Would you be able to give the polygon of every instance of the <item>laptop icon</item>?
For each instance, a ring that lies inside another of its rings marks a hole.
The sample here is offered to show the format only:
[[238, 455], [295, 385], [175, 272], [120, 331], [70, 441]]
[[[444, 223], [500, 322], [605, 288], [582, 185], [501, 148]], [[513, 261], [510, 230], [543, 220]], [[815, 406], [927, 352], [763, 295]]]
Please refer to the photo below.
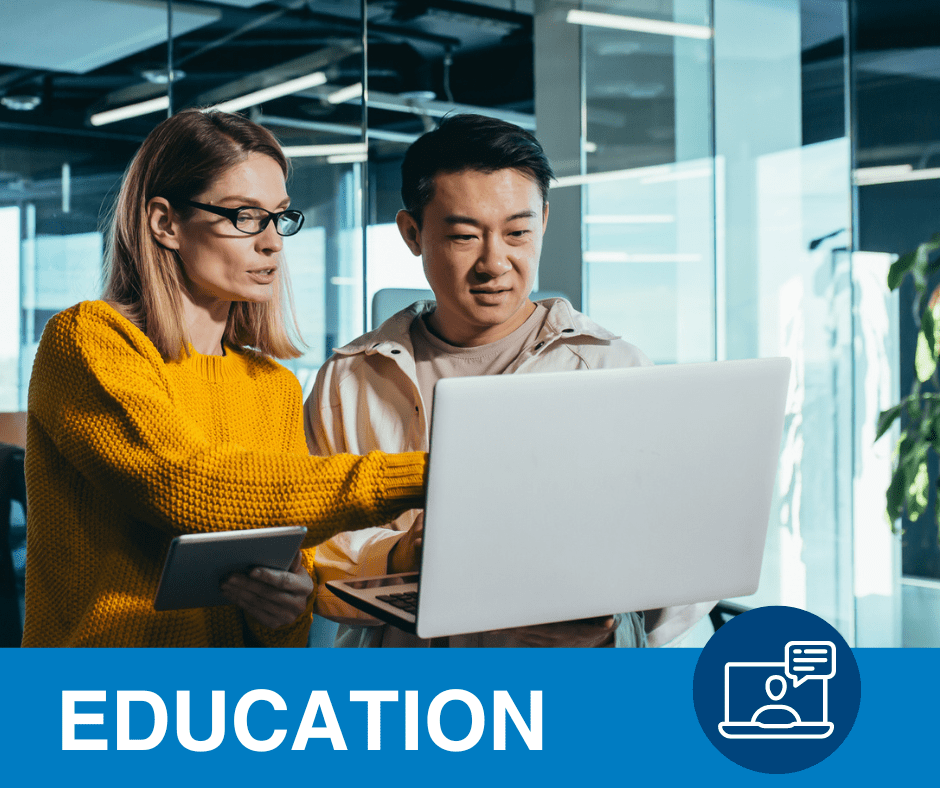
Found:
[[828, 679], [817, 679], [795, 682], [786, 676], [786, 662], [730, 662], [725, 665], [725, 694], [724, 721], [718, 725], [721, 736], [731, 739], [822, 739], [831, 736], [834, 726], [828, 719]]

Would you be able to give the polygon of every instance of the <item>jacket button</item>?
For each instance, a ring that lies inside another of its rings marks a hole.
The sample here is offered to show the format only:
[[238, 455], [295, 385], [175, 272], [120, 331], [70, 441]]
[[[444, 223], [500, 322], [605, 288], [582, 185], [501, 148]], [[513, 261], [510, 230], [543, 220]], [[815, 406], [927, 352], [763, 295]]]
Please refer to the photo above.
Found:
[[544, 342], [539, 342], [539, 343], [535, 345], [534, 350], [539, 350], [544, 344]]
[[561, 331], [564, 333], [573, 333], [575, 329], [571, 328], [566, 328]]
[[398, 349], [392, 349], [391, 352], [393, 354], [399, 354], [401, 351]]

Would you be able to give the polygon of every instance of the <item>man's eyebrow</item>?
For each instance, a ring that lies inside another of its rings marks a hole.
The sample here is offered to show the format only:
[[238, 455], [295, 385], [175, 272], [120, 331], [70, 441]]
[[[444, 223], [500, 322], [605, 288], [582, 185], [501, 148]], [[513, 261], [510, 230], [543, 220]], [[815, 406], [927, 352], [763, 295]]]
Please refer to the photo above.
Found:
[[536, 213], [531, 210], [521, 212], [513, 215], [507, 218], [505, 222], [509, 222], [520, 219], [527, 219], [536, 217]]
[[447, 224], [467, 224], [475, 226], [479, 225], [478, 221], [470, 217], [461, 215], [449, 215], [443, 218]]
[[[449, 224], [468, 224], [474, 226], [479, 226], [480, 222], [472, 217], [457, 215], [449, 215], [444, 218], [444, 221]], [[507, 217], [504, 221], [506, 223], [521, 219], [528, 219], [536, 217], [536, 213], [530, 209], [526, 211], [520, 212]]]

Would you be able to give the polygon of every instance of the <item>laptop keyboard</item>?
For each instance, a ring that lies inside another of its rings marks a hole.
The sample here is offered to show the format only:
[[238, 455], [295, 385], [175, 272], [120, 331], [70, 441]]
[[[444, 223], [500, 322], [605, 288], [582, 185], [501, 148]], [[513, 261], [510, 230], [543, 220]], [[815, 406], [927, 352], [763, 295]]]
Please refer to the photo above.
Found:
[[417, 591], [402, 592], [391, 594], [377, 595], [376, 598], [409, 613], [415, 613], [417, 604]]

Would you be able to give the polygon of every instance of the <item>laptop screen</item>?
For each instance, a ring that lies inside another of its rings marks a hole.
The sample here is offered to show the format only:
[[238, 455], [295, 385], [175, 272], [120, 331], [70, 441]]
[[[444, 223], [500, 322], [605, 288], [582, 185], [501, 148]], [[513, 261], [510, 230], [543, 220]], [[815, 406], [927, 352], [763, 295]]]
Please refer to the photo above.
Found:
[[805, 680], [797, 688], [785, 674], [785, 663], [727, 663], [725, 677], [725, 721], [737, 723], [757, 722], [778, 724], [796, 721], [796, 717], [802, 722], [827, 722], [827, 682], [822, 680]]

